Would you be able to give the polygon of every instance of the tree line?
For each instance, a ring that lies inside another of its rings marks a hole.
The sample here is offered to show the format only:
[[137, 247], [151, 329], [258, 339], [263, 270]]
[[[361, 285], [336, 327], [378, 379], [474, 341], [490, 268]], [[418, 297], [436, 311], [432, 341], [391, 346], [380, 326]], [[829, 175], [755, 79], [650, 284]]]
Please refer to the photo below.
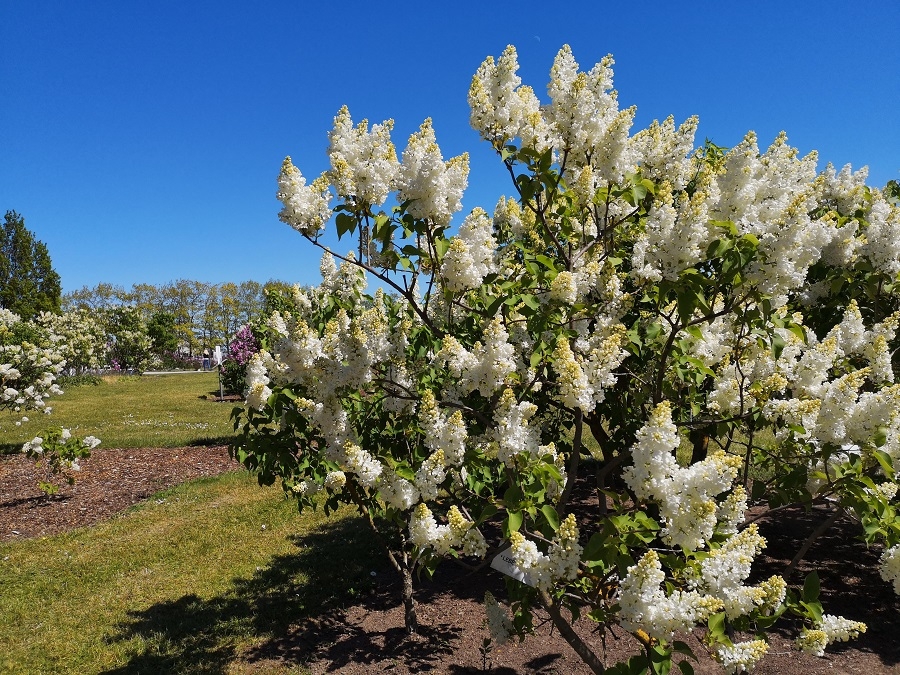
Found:
[[267, 294], [276, 289], [284, 291], [291, 287], [286, 282], [273, 280], [263, 283], [252, 281], [212, 283], [183, 279], [160, 285], [138, 283], [127, 290], [123, 287], [103, 282], [93, 287], [85, 287], [62, 296], [61, 309], [66, 312], [78, 310], [103, 311], [132, 308], [145, 325], [158, 353], [180, 352], [188, 356], [194, 356], [217, 345], [226, 345], [237, 331], [265, 309]]
[[67, 355], [68, 367], [80, 371], [114, 364], [140, 370], [152, 363], [183, 359], [191, 360], [218, 345], [227, 345], [238, 330], [265, 309], [267, 295], [271, 290], [289, 291], [289, 283], [273, 280], [263, 283], [252, 281], [213, 283], [182, 279], [160, 285], [137, 283], [129, 289], [108, 282], [62, 294], [60, 276], [53, 268], [47, 246], [26, 229], [24, 217], [10, 209], [0, 226], [0, 308], [13, 313], [18, 321], [29, 323], [84, 344]]

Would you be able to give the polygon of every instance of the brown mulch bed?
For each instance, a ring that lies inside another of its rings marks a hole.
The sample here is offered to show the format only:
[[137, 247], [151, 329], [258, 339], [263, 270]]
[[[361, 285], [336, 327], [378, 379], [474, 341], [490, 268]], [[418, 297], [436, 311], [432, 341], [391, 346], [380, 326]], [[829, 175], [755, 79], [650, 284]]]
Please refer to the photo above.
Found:
[[[313, 620], [304, 621], [242, 656], [231, 673], [264, 673], [275, 665], [302, 663], [317, 675], [325, 673], [361, 674], [386, 672], [401, 675], [427, 672], [460, 675], [464, 673], [586, 675], [591, 672], [546, 622], [527, 640], [494, 647], [485, 660], [478, 651], [486, 632], [482, 600], [486, 589], [502, 600], [506, 596], [502, 577], [491, 569], [472, 574], [450, 563], [441, 566], [434, 580], [423, 580], [417, 584], [421, 633], [411, 639], [404, 636], [402, 608], [398, 606], [399, 582], [386, 568], [379, 571], [373, 591], [353, 606], [323, 611]], [[196, 477], [214, 475], [237, 467], [223, 447], [190, 447], [170, 449], [97, 449], [84, 464], [75, 486], [65, 486], [57, 496], [45, 499], [37, 489], [33, 463], [22, 455], [0, 457], [0, 542], [49, 535], [97, 523], [163, 489]], [[867, 622], [869, 629], [859, 640], [831, 647], [824, 659], [798, 653], [791, 644], [800, 627], [788, 621], [775, 627], [770, 652], [753, 672], [763, 675], [817, 675], [851, 673], [882, 675], [900, 672], [900, 599], [877, 574], [878, 549], [867, 550], [857, 539], [857, 525], [841, 521], [812, 547], [806, 559], [788, 581], [796, 587], [808, 571], [817, 569], [822, 580], [824, 611]], [[770, 544], [759, 560], [755, 574], [759, 579], [782, 571], [801, 541], [826, 518], [821, 512], [788, 511], [760, 520], [760, 529]], [[612, 663], [638, 650], [632, 637], [618, 629], [605, 637], [607, 662]], [[721, 673], [694, 636], [684, 638], [701, 658], [693, 664], [696, 674]], [[583, 637], [602, 653], [601, 638], [586, 620], [577, 624]]]
[[95, 449], [88, 460], [83, 460], [74, 485], [64, 485], [56, 495], [46, 498], [37, 487], [38, 476], [33, 461], [21, 454], [0, 457], [0, 541], [5, 541], [50, 535], [97, 523], [160, 491], [194, 478], [214, 475], [240, 467], [229, 456], [227, 446], [199, 447], [176, 448]]

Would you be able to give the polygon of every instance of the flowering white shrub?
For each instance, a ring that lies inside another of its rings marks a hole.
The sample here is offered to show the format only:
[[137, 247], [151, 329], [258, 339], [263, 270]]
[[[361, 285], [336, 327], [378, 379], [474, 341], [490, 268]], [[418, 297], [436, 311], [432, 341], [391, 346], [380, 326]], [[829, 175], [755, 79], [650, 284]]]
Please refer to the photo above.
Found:
[[[752, 132], [729, 152], [710, 143], [694, 149], [695, 117], [677, 126], [672, 118], [631, 134], [635, 108], [619, 109], [609, 57], [583, 73], [565, 46], [552, 65], [546, 103], [518, 78], [516, 51], [511, 47], [478, 68], [469, 91], [472, 125], [497, 152], [516, 194], [499, 199], [492, 214], [475, 207], [448, 236], [467, 178], [467, 156], [444, 161], [430, 120], [413, 134], [399, 161], [390, 134], [392, 123], [354, 125], [343, 107], [329, 136], [331, 168], [310, 185], [289, 159], [279, 175], [280, 217], [323, 252], [321, 286], [283, 296], [263, 327], [262, 349], [248, 365], [246, 405], [234, 454], [269, 484], [278, 478], [302, 506], [354, 503], [391, 545], [391, 560], [403, 575], [407, 627], [416, 628], [411, 574], [420, 567], [432, 572], [441, 556], [476, 559], [500, 550], [527, 583], [512, 583], [513, 623], [506, 624], [488, 599], [493, 634], [528, 631], [536, 607], [545, 609], [561, 634], [597, 673], [605, 669], [594, 648], [573, 632], [561, 610], [632, 631], [661, 664], [676, 634], [706, 624], [708, 646], [727, 672], [750, 669], [766, 652], [765, 640], [732, 644], [734, 629], [764, 633], [787, 611], [807, 621], [803, 647], [855, 636], [865, 628], [853, 621], [823, 616], [813, 575], [800, 592], [778, 575], [752, 586], [745, 583], [766, 540], [741, 521], [751, 496], [776, 506], [816, 501], [837, 514], [850, 512], [863, 523], [866, 541], [885, 543], [884, 578], [895, 581], [900, 529], [891, 501], [894, 468], [900, 459], [900, 393], [891, 364], [900, 309], [896, 291], [900, 210], [848, 169], [816, 175], [816, 156], [799, 157], [782, 133], [764, 150]], [[337, 234], [356, 236], [352, 254], [331, 253], [320, 241], [333, 199]], [[573, 488], [586, 476], [604, 490], [595, 511], [572, 507]], [[382, 287], [372, 295], [364, 294], [368, 274]], [[399, 205], [384, 206], [393, 192]]]
[[25, 413], [31, 409], [49, 413], [51, 409], [46, 403], [50, 396], [62, 393], [55, 381], [65, 364], [63, 338], [33, 322], [23, 322], [19, 316], [0, 307], [0, 410], [8, 410], [20, 417], [16, 424], [29, 421]]
[[59, 489], [58, 480], [63, 479], [70, 485], [75, 482], [75, 474], [81, 470], [80, 460], [89, 457], [92, 450], [100, 444], [100, 440], [92, 436], [88, 436], [80, 440], [72, 436], [69, 429], [58, 427], [45, 430], [42, 436], [36, 437], [23, 445], [22, 452], [34, 459], [42, 476], [37, 485], [48, 496], [57, 493]]
[[34, 322], [56, 337], [54, 341], [61, 355], [65, 360], [66, 371], [79, 375], [90, 369], [98, 368], [105, 364], [107, 336], [103, 320], [99, 322], [96, 314], [84, 309], [78, 309], [60, 314], [43, 312], [36, 317]]

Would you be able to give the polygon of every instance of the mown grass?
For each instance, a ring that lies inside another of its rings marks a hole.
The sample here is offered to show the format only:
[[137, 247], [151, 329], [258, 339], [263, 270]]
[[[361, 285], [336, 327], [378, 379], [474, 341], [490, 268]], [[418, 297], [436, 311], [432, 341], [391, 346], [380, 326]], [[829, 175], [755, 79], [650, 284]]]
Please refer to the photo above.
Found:
[[37, 435], [47, 426], [64, 426], [78, 436], [93, 435], [101, 439], [103, 448], [174, 447], [199, 444], [225, 443], [234, 433], [229, 417], [234, 404], [215, 402], [204, 397], [218, 391], [218, 380], [215, 372], [151, 376], [104, 377], [100, 384], [68, 388], [63, 395], [48, 400], [53, 414], [32, 413], [28, 422], [19, 427], [14, 426], [16, 418], [5, 412], [0, 419], [0, 454], [18, 451], [22, 444]]
[[271, 673], [304, 672], [299, 667], [246, 665], [245, 652], [286, 635], [290, 626], [350, 601], [371, 584], [370, 571], [384, 562], [368, 552], [378, 550], [361, 520], [342, 514], [327, 521], [321, 511], [297, 514], [295, 504], [284, 499], [279, 488], [262, 489], [247, 473], [235, 472], [178, 486], [105, 523], [59, 536], [0, 545], [0, 673], [102, 673], [124, 675], [143, 673]]

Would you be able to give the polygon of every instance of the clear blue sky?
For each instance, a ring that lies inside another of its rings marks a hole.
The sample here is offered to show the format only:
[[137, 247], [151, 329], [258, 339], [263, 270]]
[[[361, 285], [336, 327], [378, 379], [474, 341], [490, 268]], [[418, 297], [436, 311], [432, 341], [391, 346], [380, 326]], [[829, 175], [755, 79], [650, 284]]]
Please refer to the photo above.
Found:
[[497, 55], [510, 43], [518, 47], [522, 76], [545, 101], [549, 68], [560, 45], [569, 43], [584, 70], [612, 52], [621, 105], [638, 105], [637, 130], [655, 118], [701, 116], [698, 137], [733, 146], [751, 128], [765, 147], [782, 128], [801, 151], [820, 150], [820, 164], [870, 166], [869, 184], [880, 186], [900, 175], [900, 2], [777, 1], [664, 3], [488, 1], [443, 3], [171, 1], [73, 0], [7, 0], [0, 5], [3, 36], [0, 52], [0, 212], [13, 208], [24, 216], [27, 227], [47, 245], [66, 292], [102, 282], [160, 284], [183, 277], [211, 282], [276, 279], [316, 284], [319, 255], [277, 218], [276, 177], [286, 153], [310, 177], [326, 168], [326, 134], [340, 105], [347, 104], [355, 120], [395, 118], [394, 141], [400, 150], [424, 118], [431, 115], [445, 157], [470, 150], [473, 170], [463, 206], [492, 208], [500, 192], [511, 192], [501, 166], [469, 126], [466, 96], [471, 76], [486, 55]]

